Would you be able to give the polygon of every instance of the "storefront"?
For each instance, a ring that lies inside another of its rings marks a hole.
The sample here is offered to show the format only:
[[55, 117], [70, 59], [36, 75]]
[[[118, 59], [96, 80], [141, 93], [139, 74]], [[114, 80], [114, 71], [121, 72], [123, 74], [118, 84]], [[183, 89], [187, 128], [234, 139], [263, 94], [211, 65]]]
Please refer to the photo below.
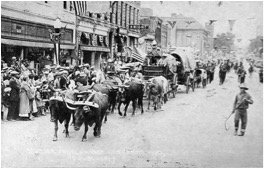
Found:
[[[35, 23], [13, 19], [6, 17], [2, 16], [1, 25], [2, 26], [1, 31], [1, 46], [2, 48], [1, 52], [2, 60], [8, 63], [10, 62], [12, 57], [15, 56], [18, 60], [22, 60], [27, 59], [31, 63], [31, 67], [34, 68], [39, 67], [43, 67], [47, 64], [51, 64], [54, 57], [54, 45], [50, 39], [50, 35], [47, 29], [53, 29], [52, 26], [48, 26], [43, 24]], [[72, 64], [72, 58], [74, 46], [73, 41], [73, 30], [69, 29], [66, 29], [64, 34], [61, 39], [60, 51], [62, 63], [67, 64], [65, 63]]]
[[105, 36], [97, 34], [86, 32], [79, 32], [80, 36], [79, 49], [81, 52], [81, 60], [82, 64], [88, 63], [90, 65], [95, 67], [95, 69], [100, 69], [100, 64], [102, 61], [106, 61], [110, 56], [109, 37], [110, 36]]

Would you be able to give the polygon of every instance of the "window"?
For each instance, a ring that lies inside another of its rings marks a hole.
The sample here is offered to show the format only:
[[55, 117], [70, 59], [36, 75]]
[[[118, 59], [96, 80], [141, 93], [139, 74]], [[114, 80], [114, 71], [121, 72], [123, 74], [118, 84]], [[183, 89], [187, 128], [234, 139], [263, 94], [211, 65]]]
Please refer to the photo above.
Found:
[[67, 9], [67, 1], [63, 1], [63, 9]]
[[73, 3], [74, 2], [70, 1], [70, 11], [73, 11]]
[[125, 27], [127, 27], [128, 23], [127, 25], [127, 20], [128, 10], [127, 12], [128, 7], [127, 9], [128, 5], [126, 4], [125, 4]]
[[121, 2], [121, 6], [120, 17], [120, 26], [123, 26], [123, 22], [122, 24], [123, 20], [123, 2]]
[[133, 24], [131, 22], [131, 11], [132, 13], [131, 9], [132, 7], [130, 5], [129, 10], [129, 25]]
[[134, 7], [133, 12], [133, 24], [136, 24], [136, 9]]
[[44, 3], [48, 3], [48, 1], [44, 1]]
[[115, 1], [116, 3], [115, 7], [116, 11], [115, 9], [116, 19], [115, 24], [118, 24], [118, 3], [120, 2]]

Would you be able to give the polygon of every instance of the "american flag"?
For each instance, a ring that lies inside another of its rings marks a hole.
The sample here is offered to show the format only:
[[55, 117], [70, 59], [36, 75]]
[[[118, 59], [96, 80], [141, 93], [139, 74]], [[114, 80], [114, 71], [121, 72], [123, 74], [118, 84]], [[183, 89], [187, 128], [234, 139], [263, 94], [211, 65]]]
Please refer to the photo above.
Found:
[[140, 53], [139, 55], [139, 51], [138, 53], [135, 47], [134, 50], [130, 47], [126, 47], [126, 49], [130, 49], [128, 50], [132, 51], [131, 57], [142, 63], [144, 62], [144, 59], [142, 55]]
[[144, 62], [144, 61], [141, 55], [133, 51], [132, 52], [132, 58], [136, 59], [137, 60], [142, 63]]
[[84, 16], [87, 10], [87, 2], [85, 1], [72, 1], [75, 12], [75, 15], [78, 16]]

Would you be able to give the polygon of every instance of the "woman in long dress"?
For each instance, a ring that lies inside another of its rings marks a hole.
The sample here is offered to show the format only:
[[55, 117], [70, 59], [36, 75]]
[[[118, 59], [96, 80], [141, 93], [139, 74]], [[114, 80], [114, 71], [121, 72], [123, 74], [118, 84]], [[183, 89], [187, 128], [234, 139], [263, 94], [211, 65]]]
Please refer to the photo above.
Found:
[[30, 121], [31, 119], [32, 121], [31, 112], [30, 101], [32, 101], [33, 97], [34, 97], [32, 93], [32, 91], [28, 83], [27, 82], [27, 77], [23, 77], [22, 80], [20, 92], [20, 98], [19, 115], [21, 117], [28, 117]]

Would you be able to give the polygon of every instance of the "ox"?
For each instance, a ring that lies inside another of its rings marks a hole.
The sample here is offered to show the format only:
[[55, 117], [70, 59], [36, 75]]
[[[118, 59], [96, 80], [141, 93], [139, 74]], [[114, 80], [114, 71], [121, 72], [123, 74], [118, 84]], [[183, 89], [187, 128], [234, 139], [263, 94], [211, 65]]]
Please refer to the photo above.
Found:
[[83, 141], [87, 140], [87, 136], [88, 126], [90, 126], [90, 127], [95, 123], [94, 131], [93, 133], [95, 137], [100, 137], [101, 133], [101, 128], [103, 119], [106, 114], [108, 107], [108, 96], [105, 94], [100, 93], [102, 92], [94, 92], [89, 96], [85, 102], [79, 102], [72, 105], [78, 106], [75, 108], [69, 107], [69, 106], [66, 101], [66, 106], [71, 109], [75, 109], [75, 115], [74, 113], [75, 119], [75, 124], [74, 128], [77, 132], [78, 131], [84, 122], [85, 127], [84, 136], [83, 134], [82, 141]]
[[[55, 126], [55, 131], [53, 141], [57, 141], [58, 137], [57, 138], [58, 124], [58, 120], [60, 123], [64, 122], [65, 130], [66, 137], [69, 137], [69, 133], [68, 129], [69, 123], [71, 116], [74, 112], [73, 110], [67, 108], [64, 102], [63, 101], [62, 97], [58, 96], [54, 96], [56, 97], [51, 97], [49, 102], [49, 106], [51, 117], [51, 122], [54, 122]], [[65, 97], [72, 100], [76, 100], [75, 96], [73, 91], [66, 91], [61, 94]]]
[[125, 104], [125, 110], [124, 117], [126, 117], [127, 108], [128, 108], [130, 101], [132, 101], [133, 110], [132, 115], [133, 116], [135, 115], [136, 103], [137, 105], [136, 101], [138, 100], [138, 106], [141, 107], [141, 113], [142, 115], [144, 113], [143, 106], [144, 85], [143, 84], [130, 81], [131, 82], [128, 82], [124, 85], [120, 86], [119, 85], [120, 89], [118, 93], [118, 99], [119, 103], [118, 108], [119, 115], [122, 116], [122, 112], [120, 111], [120, 107], [122, 103]]
[[157, 76], [159, 77], [154, 77], [148, 80], [147, 84], [146, 82], [146, 87], [145, 89], [148, 96], [148, 109], [149, 111], [150, 101], [152, 98], [154, 105], [154, 110], [157, 110], [158, 106], [158, 103], [160, 103], [160, 105], [164, 103], [166, 103], [167, 99], [167, 94], [169, 90], [168, 84], [168, 80], [165, 77], [161, 76]]
[[[116, 100], [118, 88], [115, 85], [115, 84], [110, 81], [106, 80], [108, 81], [104, 81], [103, 84], [94, 84], [92, 87], [92, 89], [98, 92], [100, 92], [104, 94], [108, 95], [108, 108], [110, 112], [111, 110], [111, 113], [114, 113], [114, 109], [116, 104]], [[105, 120], [104, 122], [108, 121], [107, 120], [107, 118], [108, 112], [105, 116]]]

